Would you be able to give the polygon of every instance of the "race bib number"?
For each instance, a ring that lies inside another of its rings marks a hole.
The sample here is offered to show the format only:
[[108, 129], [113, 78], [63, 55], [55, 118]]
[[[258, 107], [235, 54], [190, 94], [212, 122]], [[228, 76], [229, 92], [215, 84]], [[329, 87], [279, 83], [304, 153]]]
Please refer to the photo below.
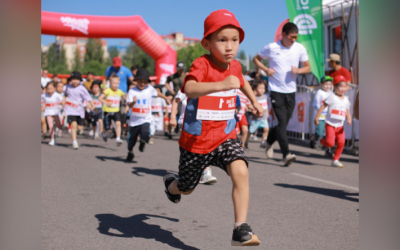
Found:
[[161, 112], [162, 110], [162, 105], [156, 104], [157, 105], [153, 105], [151, 106], [152, 112]]
[[46, 109], [54, 110], [58, 110], [58, 109], [60, 102], [55, 102], [51, 103], [46, 103], [45, 106]]
[[146, 117], [150, 114], [151, 110], [151, 106], [148, 104], [148, 100], [144, 99], [137, 99], [137, 101], [133, 108], [132, 109], [131, 115], [137, 117]]
[[109, 106], [112, 108], [118, 107], [120, 106], [120, 102], [121, 98], [120, 96], [109, 96], [107, 98], [107, 102], [112, 105]]
[[66, 98], [66, 105], [72, 108], [77, 109], [79, 108], [79, 104], [78, 102], [73, 100], [69, 98]]
[[344, 107], [337, 106], [333, 106], [331, 112], [331, 117], [332, 119], [336, 119], [339, 120], [344, 121], [346, 117], [346, 108]]
[[269, 109], [268, 108], [268, 100], [266, 99], [262, 100], [260, 100], [259, 103], [263, 108], [265, 110]]
[[98, 100], [93, 99], [93, 101], [95, 108], [102, 108], [102, 103]]
[[236, 97], [237, 89], [227, 91], [223, 91], [215, 93], [199, 98], [198, 105], [197, 114], [196, 119], [201, 120], [217, 120], [217, 121], [233, 119], [235, 114], [236, 101]]

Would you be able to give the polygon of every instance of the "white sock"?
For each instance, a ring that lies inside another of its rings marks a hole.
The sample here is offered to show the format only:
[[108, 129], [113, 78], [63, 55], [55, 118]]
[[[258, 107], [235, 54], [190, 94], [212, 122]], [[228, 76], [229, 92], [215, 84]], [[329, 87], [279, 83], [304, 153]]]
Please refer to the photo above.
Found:
[[74, 140], [73, 143], [77, 143], [77, 140]]
[[234, 225], [234, 229], [245, 223], [247, 222], [236, 222]]
[[120, 139], [120, 137], [118, 137], [117, 136], [116, 141], [119, 141]]

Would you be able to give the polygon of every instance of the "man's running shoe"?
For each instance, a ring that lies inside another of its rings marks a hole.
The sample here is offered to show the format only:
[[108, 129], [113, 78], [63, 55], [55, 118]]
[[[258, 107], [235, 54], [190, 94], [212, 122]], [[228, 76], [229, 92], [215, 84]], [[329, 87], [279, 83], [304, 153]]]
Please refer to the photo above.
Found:
[[233, 230], [232, 240], [231, 243], [232, 246], [256, 246], [260, 245], [260, 241], [257, 236], [253, 233], [251, 228], [247, 223], [243, 223], [243, 224]]
[[296, 156], [294, 154], [290, 154], [290, 152], [284, 159], [284, 166], [288, 166], [296, 160]]
[[140, 140], [139, 149], [140, 152], [144, 152], [145, 147], [146, 143], [144, 140]]
[[48, 144], [51, 146], [55, 146], [56, 144], [56, 143], [54, 139], [52, 139]]
[[78, 149], [79, 147], [78, 143], [77, 142], [73, 142], [73, 146], [72, 144], [73, 149]]
[[273, 150], [273, 146], [269, 144], [266, 142], [266, 154], [267, 158], [272, 158], [273, 156], [274, 151]]
[[104, 142], [107, 142], [108, 136], [107, 138], [107, 133], [102, 132], [101, 135]]
[[134, 153], [132, 152], [128, 152], [127, 158], [126, 158], [125, 162], [128, 163], [132, 162], [132, 161], [134, 158]]
[[342, 168], [344, 165], [337, 160], [336, 160], [332, 161], [332, 162], [331, 166], [334, 167]]
[[115, 141], [117, 142], [116, 143], [117, 147], [121, 146], [123, 143], [124, 142], [120, 139]]
[[202, 184], [212, 184], [217, 182], [217, 178], [214, 176], [212, 176], [212, 172], [211, 168], [208, 170], [203, 171], [201, 178], [199, 183]]
[[174, 175], [172, 174], [168, 174], [163, 177], [163, 181], [165, 186], [165, 192], [167, 196], [167, 197], [171, 202], [175, 203], [179, 203], [181, 198], [181, 194], [175, 195], [170, 193], [168, 189], [169, 185], [176, 179]]

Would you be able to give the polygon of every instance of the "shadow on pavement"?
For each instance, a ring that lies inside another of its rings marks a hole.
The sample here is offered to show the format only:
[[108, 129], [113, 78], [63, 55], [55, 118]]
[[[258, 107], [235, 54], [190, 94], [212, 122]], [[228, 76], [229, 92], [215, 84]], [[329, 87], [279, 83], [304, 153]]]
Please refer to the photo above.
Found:
[[[302, 156], [305, 157], [309, 157], [321, 159], [325, 159], [331, 161], [332, 159], [332, 157], [325, 156], [322, 154], [317, 154], [305, 152], [298, 151], [292, 150], [290, 150], [290, 152], [296, 155]], [[359, 159], [355, 159], [345, 158], [344, 159], [343, 154], [340, 159], [340, 161], [353, 163], [358, 164], [359, 164]], [[323, 152], [325, 151], [321, 151], [319, 152]]]
[[[178, 219], [162, 216], [147, 214], [139, 214], [126, 218], [122, 217], [112, 214], [98, 214], [94, 216], [99, 220], [99, 224], [98, 231], [102, 234], [110, 236], [130, 238], [137, 238], [154, 239], [154, 240], [178, 249], [187, 250], [199, 250], [199, 249], [185, 244], [179, 239], [173, 236], [172, 232], [163, 229], [158, 225], [148, 224], [143, 221], [150, 219], [151, 217], [164, 219], [175, 222], [179, 221]], [[109, 232], [110, 229], [118, 230], [121, 234]]]
[[[125, 162], [125, 158], [123, 157], [117, 156], [119, 157], [114, 157], [100, 156], [96, 156], [96, 158], [102, 161], [106, 161], [108, 160], [121, 162]], [[137, 163], [136, 161], [132, 161], [131, 163]]]
[[160, 176], [162, 177], [168, 174], [174, 173], [172, 174], [177, 174], [177, 172], [176, 171], [172, 171], [163, 169], [152, 169], [141, 167], [133, 167], [132, 175], [133, 174], [134, 174], [138, 176], [145, 176], [140, 174], [141, 173], [149, 174], [151, 175]]
[[359, 196], [359, 193], [349, 193], [342, 190], [332, 189], [320, 188], [307, 186], [297, 185], [284, 184], [278, 183], [276, 183], [273, 185], [288, 188], [296, 189], [300, 190], [319, 194], [333, 197], [351, 201], [355, 202], [359, 202], [359, 198], [348, 197], [351, 196]]

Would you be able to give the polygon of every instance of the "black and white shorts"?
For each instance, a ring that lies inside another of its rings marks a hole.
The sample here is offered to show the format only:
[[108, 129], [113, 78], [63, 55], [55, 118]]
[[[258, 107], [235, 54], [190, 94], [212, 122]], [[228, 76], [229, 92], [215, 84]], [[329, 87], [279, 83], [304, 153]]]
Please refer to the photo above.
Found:
[[206, 167], [211, 165], [216, 166], [222, 169], [227, 172], [226, 166], [236, 160], [241, 159], [248, 165], [244, 152], [243, 148], [240, 142], [234, 139], [228, 139], [214, 150], [207, 154], [198, 154], [187, 151], [180, 147], [179, 174], [178, 189], [183, 192], [187, 192], [194, 189], [198, 184], [200, 180], [202, 173]]

